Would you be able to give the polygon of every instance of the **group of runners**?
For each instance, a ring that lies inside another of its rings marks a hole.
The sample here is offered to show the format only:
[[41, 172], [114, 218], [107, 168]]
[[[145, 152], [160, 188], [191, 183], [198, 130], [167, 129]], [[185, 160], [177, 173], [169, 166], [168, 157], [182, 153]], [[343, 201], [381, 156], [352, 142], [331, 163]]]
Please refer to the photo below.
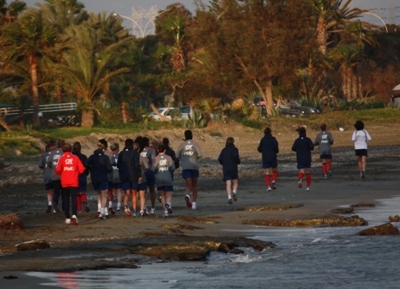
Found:
[[[197, 204], [199, 169], [199, 160], [203, 155], [198, 143], [194, 141], [192, 131], [186, 129], [183, 141], [175, 151], [170, 147], [168, 138], [164, 138], [156, 150], [150, 146], [150, 138], [138, 136], [135, 140], [129, 138], [125, 140], [124, 147], [121, 151], [118, 143], [113, 143], [108, 150], [108, 143], [104, 138], [98, 141], [96, 150], [88, 157], [81, 152], [81, 143], [75, 142], [72, 146], [62, 140], [49, 142], [46, 146], [46, 151], [40, 156], [39, 167], [42, 168], [48, 203], [46, 213], [64, 211], [66, 224], [78, 224], [78, 213], [91, 211], [86, 197], [87, 179], [89, 175], [94, 189], [98, 193], [97, 204], [98, 218], [105, 220], [108, 215], [122, 210], [128, 216], [141, 216], [154, 215], [156, 206], [156, 187], [163, 210], [163, 218], [173, 213], [172, 204], [174, 172], [178, 167], [182, 166], [182, 177], [186, 182], [185, 199], [186, 205], [193, 210], [197, 210]], [[299, 137], [295, 140], [291, 149], [296, 153], [298, 176], [298, 187], [302, 189], [304, 177], [306, 184], [306, 191], [310, 191], [311, 183], [311, 151], [318, 145], [323, 176], [326, 180], [331, 176], [332, 162], [331, 146], [334, 142], [333, 136], [327, 129], [326, 124], [320, 124], [321, 131], [313, 141], [307, 136], [305, 127], [298, 127]], [[229, 137], [217, 160], [222, 166], [223, 176], [226, 186], [226, 191], [229, 205], [237, 201], [238, 179], [238, 166], [240, 162], [239, 149], [235, 146], [233, 137]], [[278, 161], [279, 145], [270, 128], [266, 127], [257, 149], [262, 155], [262, 164], [267, 191], [275, 190], [278, 177]], [[356, 129], [352, 135], [361, 179], [365, 179], [367, 144], [371, 139], [362, 121], [357, 121], [354, 125]], [[146, 207], [147, 189], [150, 194], [150, 210]], [[60, 197], [63, 205], [59, 209]], [[118, 203], [114, 207], [114, 199]]]
[[[199, 176], [199, 168], [198, 159], [203, 156], [199, 145], [193, 141], [193, 135], [191, 129], [184, 132], [185, 138], [176, 152], [170, 147], [168, 138], [163, 139], [157, 150], [151, 147], [149, 138], [139, 136], [134, 140], [129, 138], [125, 140], [124, 148], [120, 151], [118, 143], [113, 143], [108, 150], [108, 143], [104, 138], [98, 141], [96, 150], [88, 157], [81, 152], [81, 143], [75, 142], [72, 146], [62, 140], [49, 142], [46, 146], [46, 151], [40, 157], [38, 167], [42, 168], [48, 203], [46, 213], [63, 211], [66, 217], [65, 224], [79, 224], [77, 215], [83, 211], [89, 212], [90, 208], [88, 205], [86, 193], [87, 187], [87, 179], [89, 174], [94, 190], [98, 192], [97, 204], [98, 218], [105, 220], [108, 215], [123, 210], [127, 216], [143, 216], [155, 214], [156, 199], [156, 186], [163, 209], [163, 216], [167, 217], [173, 213], [172, 205], [173, 185], [173, 171], [182, 165], [182, 176], [186, 182], [186, 194], [185, 199], [187, 206], [193, 210], [197, 210], [197, 180]], [[150, 195], [150, 211], [146, 205], [146, 194], [148, 188]], [[114, 198], [118, 203], [114, 206]], [[61, 195], [61, 210], [59, 207]]]

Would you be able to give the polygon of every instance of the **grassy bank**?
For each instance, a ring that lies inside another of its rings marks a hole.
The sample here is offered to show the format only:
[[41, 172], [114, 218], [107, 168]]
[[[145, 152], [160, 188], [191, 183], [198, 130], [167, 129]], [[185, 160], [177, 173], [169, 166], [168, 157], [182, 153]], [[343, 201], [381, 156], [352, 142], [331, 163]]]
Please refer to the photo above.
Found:
[[[166, 122], [144, 121], [140, 123], [124, 124], [118, 124], [88, 128], [74, 127], [68, 127], [47, 129], [26, 131], [19, 128], [13, 128], [13, 132], [0, 132], [0, 157], [4, 160], [8, 161], [13, 160], [25, 160], [42, 152], [46, 141], [53, 139], [71, 139], [82, 136], [88, 136], [92, 134], [109, 134], [124, 135], [130, 133], [138, 133], [152, 131], [156, 131], [161, 129], [166, 130], [178, 128], [186, 128], [184, 123], [180, 122]], [[340, 111], [326, 112], [316, 115], [301, 117], [295, 117], [283, 115], [266, 118], [261, 118], [253, 120], [243, 119], [227, 119], [226, 122], [232, 127], [232, 131], [235, 131], [235, 125], [238, 123], [260, 130], [269, 125], [276, 132], [294, 131], [297, 126], [303, 125], [312, 130], [318, 131], [321, 123], [326, 123], [329, 130], [335, 130], [342, 128], [347, 131], [352, 130], [354, 122], [359, 119], [364, 121], [367, 127], [377, 126], [387, 128], [400, 125], [400, 110], [392, 108], [385, 108], [381, 109], [376, 109], [352, 111]], [[219, 126], [217, 121], [206, 129], [212, 133], [217, 132]]]

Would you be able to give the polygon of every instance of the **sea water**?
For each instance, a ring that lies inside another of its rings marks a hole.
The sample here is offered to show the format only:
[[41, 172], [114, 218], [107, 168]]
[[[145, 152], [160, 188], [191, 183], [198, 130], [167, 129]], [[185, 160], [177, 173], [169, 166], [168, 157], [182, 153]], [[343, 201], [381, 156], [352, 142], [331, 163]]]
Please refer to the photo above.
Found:
[[[276, 228], [255, 226], [240, 233], [250, 237], [275, 243], [278, 247], [258, 252], [250, 248], [242, 248], [245, 254], [234, 254], [212, 253], [206, 262], [173, 262], [142, 265], [137, 269], [115, 269], [69, 273], [53, 273], [31, 272], [26, 274], [33, 277], [39, 277], [40, 286], [55, 286], [63, 288], [94, 288], [98, 289], [141, 288], [192, 288], [255, 288], [316, 289], [327, 288], [400, 289], [399, 263], [400, 259], [400, 236], [358, 236], [357, 233], [366, 227], [334, 228]], [[400, 197], [385, 200], [378, 200], [380, 204], [373, 208], [363, 210], [358, 215], [370, 222], [368, 227], [388, 223], [388, 216], [399, 215]]]

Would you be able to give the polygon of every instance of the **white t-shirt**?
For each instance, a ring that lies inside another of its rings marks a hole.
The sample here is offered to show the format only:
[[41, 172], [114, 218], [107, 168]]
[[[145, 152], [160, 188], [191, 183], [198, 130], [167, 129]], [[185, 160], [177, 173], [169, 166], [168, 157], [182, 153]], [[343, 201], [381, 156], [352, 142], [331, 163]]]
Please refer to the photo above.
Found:
[[353, 142], [356, 150], [361, 149], [366, 149], [368, 148], [367, 143], [372, 139], [368, 132], [365, 130], [357, 130], [353, 132], [352, 139]]

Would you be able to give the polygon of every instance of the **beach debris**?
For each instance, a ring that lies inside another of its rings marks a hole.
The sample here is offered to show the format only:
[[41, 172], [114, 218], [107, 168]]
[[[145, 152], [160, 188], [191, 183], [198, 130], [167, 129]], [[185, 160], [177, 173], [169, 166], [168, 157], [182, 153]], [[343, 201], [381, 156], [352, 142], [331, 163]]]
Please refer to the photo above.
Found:
[[28, 241], [23, 243], [17, 244], [16, 247], [18, 251], [23, 251], [38, 250], [50, 248], [50, 244], [45, 240], [31, 240], [33, 241]]
[[0, 229], [7, 230], [22, 230], [24, 229], [24, 225], [18, 214], [14, 213], [10, 214], [0, 215]]
[[2, 278], [4, 279], [18, 279], [18, 277], [13, 275], [7, 275]]
[[358, 235], [362, 236], [381, 235], [398, 235], [400, 234], [399, 229], [395, 226], [394, 226], [389, 222], [382, 225], [376, 226], [363, 230], [358, 233]]

